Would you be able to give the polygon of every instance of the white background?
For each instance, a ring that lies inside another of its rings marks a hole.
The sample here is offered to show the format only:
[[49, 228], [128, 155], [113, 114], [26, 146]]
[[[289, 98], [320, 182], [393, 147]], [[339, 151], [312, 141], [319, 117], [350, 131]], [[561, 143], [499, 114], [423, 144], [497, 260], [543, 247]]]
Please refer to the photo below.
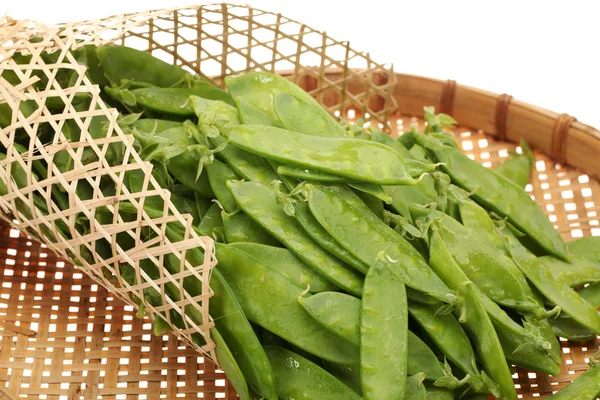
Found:
[[[353, 48], [370, 52], [375, 61], [393, 63], [395, 71], [446, 79], [500, 93], [512, 94], [516, 98], [558, 112], [567, 112], [583, 122], [600, 128], [600, 2], [595, 0], [545, 1], [522, 0], [484, 1], [437, 1], [371, 0], [367, 1], [289, 0], [270, 1], [262, 0], [230, 1], [276, 12], [326, 32], [337, 40], [349, 40]], [[121, 13], [188, 5], [195, 0], [98, 0], [94, 1], [70, 0], [1, 0], [0, 11], [18, 19], [35, 19], [48, 23], [98, 18]]]

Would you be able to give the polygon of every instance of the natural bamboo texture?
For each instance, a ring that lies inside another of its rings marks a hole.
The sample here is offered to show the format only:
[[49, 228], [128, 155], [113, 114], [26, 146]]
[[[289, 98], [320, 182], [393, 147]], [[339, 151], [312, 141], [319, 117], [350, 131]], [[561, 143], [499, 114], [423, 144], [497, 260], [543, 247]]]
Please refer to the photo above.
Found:
[[[66, 50], [85, 43], [116, 43], [138, 48], [185, 68], [220, 81], [223, 76], [253, 70], [265, 70], [281, 73], [311, 93], [332, 113], [355, 121], [359, 116], [390, 129], [392, 136], [409, 128], [412, 116], [421, 116], [427, 104], [452, 115], [460, 122], [455, 135], [465, 152], [488, 167], [497, 165], [520, 138], [526, 139], [535, 150], [537, 162], [528, 191], [545, 210], [565, 239], [599, 234], [600, 185], [600, 167], [595, 158], [600, 152], [600, 132], [565, 115], [560, 115], [514, 100], [511, 96], [492, 93], [446, 81], [394, 73], [341, 41], [277, 14], [231, 5], [211, 5], [118, 16], [99, 21], [88, 21], [49, 27], [28, 21], [5, 20], [0, 26], [1, 67], [21, 71], [21, 85], [13, 86], [0, 79], [0, 102], [16, 103], [31, 98], [42, 104], [45, 97], [86, 92], [95, 98], [98, 106], [80, 115], [81, 143], [69, 144], [59, 134], [57, 143], [46, 145], [38, 143], [24, 155], [12, 150], [10, 160], [29, 168], [33, 157], [50, 156], [60, 150], [87, 146], [99, 155], [110, 141], [124, 143], [132, 156], [123, 163], [149, 174], [149, 165], [138, 159], [130, 139], [115, 125], [115, 114], [103, 105], [98, 93]], [[0, 398], [102, 399], [215, 398], [236, 398], [230, 386], [212, 363], [172, 335], [153, 337], [149, 319], [138, 319], [130, 296], [155, 283], [142, 275], [142, 284], [127, 288], [107, 280], [101, 271], [102, 264], [75, 268], [23, 234], [4, 225], [0, 245]], [[9, 198], [0, 198], [7, 220], [22, 219], [17, 226], [46, 241], [48, 248], [58, 250], [72, 249], [64, 243], [52, 243], [38, 227], [46, 222], [55, 228], [57, 219], [69, 224], [76, 212], [90, 211], [108, 201], [99, 196], [94, 203], [77, 202], [75, 193], [69, 192], [72, 210], [57, 210], [29, 221], [13, 206], [17, 198], [30, 204], [28, 194], [36, 192], [48, 200], [51, 185], [92, 177], [61, 173], [53, 170], [54, 180], [33, 182], [24, 190], [13, 187]], [[523, 398], [545, 397], [569, 383], [587, 368], [587, 361], [600, 345], [599, 339], [581, 344], [561, 340], [564, 362], [557, 378], [518, 369], [514, 382]], [[183, 247], [173, 248], [168, 240], [143, 246], [146, 253], [117, 252], [107, 267], [118, 277], [117, 263], [126, 260], [138, 270], [139, 261], [148, 256], [159, 266], [165, 252], [180, 254], [194, 244], [210, 247], [212, 243], [191, 233]], [[21, 114], [0, 135], [4, 145], [10, 145], [11, 133], [20, 126], [34, 135], [40, 122], [53, 123], [52, 128], [60, 132], [60, 121], [76, 118], [79, 112], [69, 107], [57, 118], [47, 116], [42, 108], [29, 119]], [[149, 193], [163, 197], [168, 205], [164, 217], [155, 221], [142, 214], [141, 220], [160, 231], [167, 221], [177, 221], [189, 230], [190, 219], [177, 213], [168, 202], [168, 194], [151, 179], [142, 193], [124, 193], [118, 200], [139, 201]], [[36, 70], [49, 76], [60, 67], [78, 70], [77, 89], [63, 89], [55, 83], [41, 90], [32, 90]], [[38, 59], [23, 69], [6, 57], [23, 43], [32, 54], [53, 46], [62, 53], [57, 64], [47, 65]], [[93, 115], [107, 115], [111, 132], [108, 143], [97, 143], [86, 136], [88, 119]], [[108, 227], [97, 222], [99, 235], [109, 239], [122, 229], [133, 234], [136, 230], [114, 220]], [[205, 312], [210, 294], [207, 277], [215, 259], [210, 259], [196, 271], [207, 287], [199, 305]], [[110, 168], [98, 167], [97, 175], [110, 175], [116, 183], [123, 178]], [[192, 332], [207, 330], [210, 320], [195, 329], [174, 332], [184, 339]], [[184, 276], [165, 276], [157, 286], [159, 290], [167, 280], [180, 285]], [[35, 34], [48, 35], [48, 41], [33, 44], [29, 39]], [[190, 299], [168, 305], [176, 309], [192, 305]], [[0, 163], [0, 179], [8, 177], [7, 163]], [[148, 308], [151, 317], [166, 310]]]

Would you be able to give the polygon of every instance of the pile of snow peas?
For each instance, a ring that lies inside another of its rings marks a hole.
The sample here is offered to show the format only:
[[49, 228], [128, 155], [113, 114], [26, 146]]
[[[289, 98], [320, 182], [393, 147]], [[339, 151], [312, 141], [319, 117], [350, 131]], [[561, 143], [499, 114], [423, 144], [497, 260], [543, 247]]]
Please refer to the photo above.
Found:
[[[425, 127], [421, 132], [416, 125], [395, 140], [372, 125], [335, 120], [314, 98], [289, 81], [273, 73], [253, 72], [224, 78], [225, 90], [200, 76], [136, 50], [122, 46], [84, 47], [73, 53], [86, 66], [89, 79], [101, 87], [103, 100], [120, 111], [119, 125], [133, 136], [141, 157], [154, 164], [153, 175], [172, 195], [171, 199], [180, 212], [193, 215], [195, 232], [215, 239], [218, 264], [212, 274], [210, 312], [215, 324], [211, 331], [219, 364], [242, 399], [426, 399], [483, 398], [518, 399], [512, 379], [513, 365], [555, 375], [560, 372], [561, 352], [557, 336], [584, 342], [600, 334], [600, 238], [586, 238], [566, 243], [526, 190], [534, 160], [526, 143], [495, 170], [485, 168], [462, 153], [448, 130], [456, 121], [430, 107], [424, 108]], [[595, 399], [600, 393], [600, 367], [595, 366], [553, 397], [557, 399]], [[163, 200], [150, 196], [143, 205], [149, 215], [163, 216]], [[106, 135], [106, 119], [95, 117], [88, 128], [95, 139]], [[145, 177], [129, 171], [124, 182], [130, 191], [139, 192]], [[123, 161], [123, 148], [111, 144], [105, 158], [113, 166]], [[192, 297], [203, 293], [202, 283], [190, 275], [183, 284]], [[82, 256], [112, 258], [110, 243], [98, 240], [95, 253]], [[117, 211], [127, 220], [135, 219], [138, 209], [123, 200]], [[132, 267], [122, 262], [121, 277], [131, 285], [140, 283]], [[74, 167], [69, 156], [58, 152], [54, 163], [63, 173]], [[168, 225], [165, 235], [172, 241], [182, 241], [185, 233], [176, 225]], [[144, 292], [145, 301], [158, 307], [164, 297], [150, 287]], [[203, 263], [203, 249], [191, 249], [185, 255], [192, 265]], [[170, 329], [165, 316], [155, 317], [154, 332], [161, 335]], [[162, 268], [176, 274], [180, 269], [179, 260], [168, 255]], [[14, 165], [11, 176], [19, 187], [27, 185], [23, 170]], [[81, 135], [76, 125], [66, 123], [62, 132], [74, 141]], [[143, 262], [142, 267], [149, 276], [159, 278], [162, 274], [152, 262]], [[16, 134], [14, 146], [25, 151], [29, 145], [26, 135]], [[177, 302], [181, 295], [177, 287], [167, 285], [165, 294]], [[43, 179], [49, 167], [41, 162], [34, 166], [37, 179]], [[0, 106], [0, 126], [5, 127], [13, 116]], [[42, 124], [38, 135], [51, 143], [53, 131]], [[93, 106], [83, 94], [73, 104], [83, 110]], [[96, 219], [113, 219], [110, 209], [98, 208]], [[58, 110], [65, 106], [59, 98], [48, 100], [47, 108]], [[62, 191], [52, 192], [53, 201], [69, 205]], [[73, 78], [67, 70], [56, 76], [64, 86]], [[130, 237], [116, 238], [124, 249], [135, 246]], [[77, 225], [83, 234], [90, 230], [89, 221], [82, 217]], [[34, 203], [40, 212], [48, 212], [47, 204], [40, 196]], [[199, 323], [198, 311], [186, 309], [187, 317]], [[81, 184], [77, 194], [84, 200], [90, 189]], [[172, 315], [171, 320], [184, 327], [182, 316]], [[2, 77], [12, 82], [19, 78], [4, 71]], [[116, 191], [113, 183], [105, 183], [106, 194]], [[92, 153], [83, 162], [98, 161]], [[193, 339], [203, 345], [204, 339], [196, 334]], [[6, 185], [1, 182], [0, 193], [6, 193]]]

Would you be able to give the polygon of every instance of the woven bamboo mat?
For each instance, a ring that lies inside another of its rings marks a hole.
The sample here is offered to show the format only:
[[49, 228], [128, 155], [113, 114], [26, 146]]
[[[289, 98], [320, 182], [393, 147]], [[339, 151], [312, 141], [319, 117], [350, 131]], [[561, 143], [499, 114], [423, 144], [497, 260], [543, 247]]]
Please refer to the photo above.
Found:
[[[111, 296], [107, 291], [70, 265], [58, 259], [45, 247], [22, 236], [3, 224], [0, 228], [0, 400], [21, 398], [38, 399], [197, 399], [235, 398], [235, 394], [221, 371], [170, 335], [159, 337], [153, 336], [149, 321], [137, 318], [132, 307]], [[527, 189], [542, 206], [566, 240], [582, 236], [599, 235], [600, 185], [582, 172], [557, 165], [541, 153], [536, 152], [536, 163], [531, 184]], [[561, 340], [563, 359], [560, 376], [552, 377], [517, 368], [514, 377], [519, 396], [524, 399], [544, 397], [563, 387], [587, 369], [587, 362], [600, 346], [599, 338], [585, 343], [578, 343]], [[516, 145], [497, 141], [483, 132], [460, 127], [454, 132], [465, 153], [489, 167], [497, 165]], [[392, 116], [391, 123], [395, 134], [409, 129], [410, 123], [416, 121], [410, 117]], [[350, 110], [349, 118], [358, 117]]]

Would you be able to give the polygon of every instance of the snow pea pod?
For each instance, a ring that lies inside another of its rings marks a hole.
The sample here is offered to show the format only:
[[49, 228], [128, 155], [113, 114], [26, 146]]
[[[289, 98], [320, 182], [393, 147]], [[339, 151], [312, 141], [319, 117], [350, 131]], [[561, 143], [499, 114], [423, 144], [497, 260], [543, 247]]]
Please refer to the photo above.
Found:
[[383, 132], [371, 126], [369, 129], [371, 136], [371, 140], [385, 145], [397, 151], [403, 158], [407, 159], [411, 159], [413, 158], [406, 147], [405, 147], [399, 142]]
[[530, 289], [520, 270], [516, 267], [511, 259], [501, 250], [489, 244], [457, 221], [446, 215], [438, 213], [443, 223], [447, 228], [439, 232], [445, 245], [468, 277], [476, 283], [486, 295], [496, 302], [510, 308], [532, 313], [542, 318], [546, 316], [546, 311], [536, 302]]
[[432, 145], [432, 138], [424, 135], [416, 135], [418, 142], [429, 149], [437, 162], [443, 163], [442, 170], [447, 173], [455, 184], [472, 194], [472, 198], [487, 208], [508, 219], [510, 223], [534, 241], [548, 253], [564, 260], [568, 260], [566, 247], [560, 235], [555, 229], [542, 210], [522, 189], [505, 177], [484, 167], [464, 154], [458, 149], [451, 146], [443, 145], [438, 141]]
[[414, 186], [399, 185], [393, 186], [383, 186], [386, 193], [392, 200], [389, 206], [397, 213], [409, 219], [409, 222], [412, 222], [412, 217], [409, 210], [409, 206], [414, 203], [424, 205], [435, 201], [437, 194], [435, 190], [434, 180], [431, 175], [426, 175]]
[[[316, 321], [332, 332], [358, 346], [360, 345], [360, 300], [347, 294], [335, 292], [324, 292], [311, 296], [299, 297], [298, 301]], [[424, 371], [427, 380], [434, 381], [444, 376], [441, 365], [432, 350], [418, 337], [408, 330], [407, 343], [407, 373], [411, 375]]]
[[[560, 314], [557, 318], [550, 321], [551, 326], [554, 333], [556, 335], [570, 340], [584, 342], [596, 337], [597, 333], [585, 327], [578, 323], [572, 318], [566, 314]], [[583, 299], [597, 309], [600, 308], [600, 282], [596, 282], [582, 289], [577, 292], [581, 297]]]
[[591, 236], [574, 240], [567, 243], [567, 247], [570, 253], [575, 256], [586, 258], [594, 262], [600, 263], [600, 236]]
[[590, 368], [576, 379], [564, 388], [548, 398], [552, 400], [572, 400], [576, 399], [583, 400], [595, 400], [600, 394], [600, 363], [591, 363]]
[[127, 89], [111, 88], [106, 89], [107, 94], [117, 101], [121, 101], [127, 106], [147, 111], [168, 114], [173, 116], [192, 117], [196, 115], [192, 106], [188, 101], [190, 96], [197, 96], [205, 99], [222, 101], [230, 105], [234, 105], [233, 101], [229, 95], [222, 89], [209, 83], [203, 85], [187, 88], [176, 88], [144, 87], [131, 90]]
[[584, 326], [596, 332], [600, 332], [600, 316], [598, 315], [597, 308], [586, 301], [576, 292], [560, 279], [555, 279], [549, 269], [536, 257], [527, 251], [513, 235], [506, 228], [504, 231], [507, 248], [516, 264], [539, 291], [552, 303], [560, 307], [562, 311]]
[[[306, 289], [288, 280], [281, 275], [264, 266], [261, 261], [233, 247], [218, 244], [217, 251], [218, 269], [229, 283], [248, 319], [289, 342], [310, 353], [330, 361], [345, 364], [350, 364], [358, 362], [358, 352], [349, 342], [341, 340], [321, 326], [309, 316], [297, 302], [297, 297]], [[268, 286], [262, 283], [268, 281]]]
[[417, 181], [410, 176], [403, 158], [392, 149], [379, 143], [355, 139], [319, 137], [312, 136], [274, 127], [255, 125], [246, 125], [233, 128], [229, 136], [231, 144], [261, 156], [272, 159], [280, 163], [301, 166], [350, 178], [354, 180], [386, 185], [403, 184], [415, 185]]
[[[225, 78], [225, 83], [229, 92], [234, 99], [238, 98], [243, 101], [238, 103], [242, 120], [247, 124], [255, 124], [254, 120], [258, 114], [260, 119], [265, 120], [265, 116], [270, 122], [266, 125], [281, 126], [274, 104], [275, 96], [277, 90], [292, 96], [305, 106], [304, 111], [318, 116], [325, 121], [329, 119], [332, 123], [336, 123], [332, 116], [311, 96], [305, 91], [290, 81], [276, 74], [265, 72], [251, 72], [237, 76]], [[289, 104], [283, 103], [290, 98], [286, 97], [279, 101], [279, 110], [282, 114], [287, 114], [290, 106], [294, 107], [294, 101]]]
[[245, 242], [252, 243], [258, 243], [273, 246], [281, 246], [281, 244], [259, 225], [241, 211], [236, 213], [228, 213], [222, 210], [221, 217], [222, 215], [224, 233], [227, 243]]
[[294, 216], [306, 233], [322, 247], [333, 255], [362, 273], [366, 273], [369, 267], [351, 254], [337, 242], [319, 223], [314, 217], [305, 203], [300, 203], [295, 206], [295, 212]]
[[334, 290], [338, 290], [338, 288], [315, 271], [286, 248], [276, 247], [255, 243], [243, 243], [232, 243], [228, 245], [234, 248], [262, 261], [264, 266], [278, 273], [297, 285], [306, 288], [310, 286], [310, 292], [315, 293]]
[[550, 256], [543, 256], [539, 258], [543, 263], [551, 272], [554, 277], [561, 280], [570, 287], [575, 287], [583, 285], [587, 283], [596, 282], [600, 281], [600, 263], [594, 262], [584, 258], [573, 256], [571, 258], [571, 262], [566, 262]]
[[472, 376], [478, 376], [478, 371], [474, 369], [475, 361], [475, 355], [469, 339], [461, 326], [453, 314], [438, 314], [437, 312], [442, 304], [432, 306], [415, 303], [409, 304], [408, 311], [410, 315], [444, 354], [447, 358], [460, 368], [463, 372]]
[[289, 350], [280, 347], [272, 346], [265, 346], [265, 351], [273, 367], [278, 394], [283, 399], [308, 400], [320, 399], [325, 400], [337, 400], [341, 399], [354, 400], [358, 400], [362, 397], [332, 375], [314, 363]]
[[145, 52], [123, 46], [102, 46], [95, 49], [104, 74], [110, 83], [117, 86], [121, 85], [125, 81], [133, 81], [133, 87], [137, 87], [150, 85], [160, 87], [169, 87], [183, 84], [187, 78], [190, 82], [197, 80], [201, 80], [207, 82], [204, 78], [194, 76], [182, 68], [178, 66], [167, 63]]
[[362, 395], [362, 389], [360, 383], [360, 368], [358, 364], [348, 365], [344, 365], [323, 361], [324, 366], [325, 370], [329, 372], [347, 386], [349, 387], [357, 393]]
[[239, 180], [240, 178], [228, 165], [218, 160], [213, 160], [213, 162], [205, 166], [210, 184], [213, 192], [223, 208], [226, 212], [231, 213], [237, 209], [237, 205], [229, 190], [226, 185], [227, 180]]
[[265, 186], [254, 182], [236, 182], [228, 181], [228, 185], [236, 201], [243, 211], [309, 265], [336, 285], [352, 294], [360, 296], [362, 291], [363, 279], [361, 275], [354, 271], [322, 249], [304, 231], [294, 217], [288, 216], [276, 201], [274, 192]]
[[384, 252], [380, 252], [375, 261], [370, 267], [365, 280], [360, 316], [360, 370], [362, 391], [366, 400], [403, 399], [406, 391], [408, 318], [407, 313], [407, 302], [404, 284], [401, 277], [389, 269], [389, 263], [382, 262], [385, 258]]
[[516, 399], [517, 396], [512, 379], [512, 375], [505, 361], [505, 355], [493, 325], [482, 303], [482, 299], [471, 282], [452, 257], [437, 230], [446, 229], [439, 221], [431, 223], [429, 230], [425, 230], [429, 223], [426, 218], [428, 211], [414, 206], [410, 208], [414, 218], [428, 235], [430, 257], [429, 262], [432, 268], [451, 289], [456, 291], [463, 300], [464, 304], [464, 327], [487, 374], [498, 385], [498, 393], [493, 393], [502, 399]]
[[307, 185], [309, 208], [319, 223], [348, 251], [364, 263], [371, 263], [380, 251], [384, 251], [389, 257], [386, 261], [395, 273], [402, 277], [406, 285], [448, 303], [450, 291], [447, 287], [431, 269], [420, 254], [396, 232], [374, 216], [357, 209], [347, 202], [338, 194], [316, 185]]
[[522, 189], [526, 187], [529, 182], [532, 168], [535, 161], [535, 158], [528, 145], [524, 140], [520, 140], [520, 146], [523, 152], [520, 154], [512, 151], [509, 158], [496, 167], [494, 171], [510, 180]]
[[140, 118], [134, 122], [133, 126], [140, 131], [145, 132], [159, 133], [172, 128], [181, 127], [184, 125], [178, 121], [173, 121], [160, 119], [144, 118]]
[[312, 98], [308, 103], [306, 100], [306, 96], [302, 99], [282, 90], [274, 89], [272, 91], [274, 110], [282, 126], [286, 129], [303, 133], [315, 136], [332, 137], [346, 137], [346, 132], [339, 123], [319, 104], [315, 104]]

